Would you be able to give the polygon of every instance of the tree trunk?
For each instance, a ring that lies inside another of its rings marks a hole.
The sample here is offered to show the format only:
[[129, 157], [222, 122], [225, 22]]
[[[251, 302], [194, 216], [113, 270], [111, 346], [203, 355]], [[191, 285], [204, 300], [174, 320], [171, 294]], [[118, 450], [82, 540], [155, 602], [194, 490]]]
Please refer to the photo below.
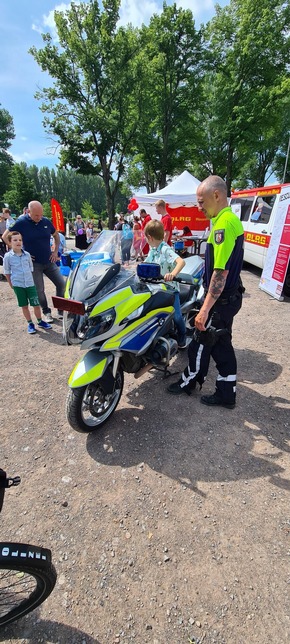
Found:
[[229, 198], [231, 195], [232, 172], [233, 170], [233, 161], [234, 149], [233, 145], [230, 143], [228, 144], [227, 159], [226, 179], [227, 189], [227, 194]]
[[110, 182], [110, 173], [107, 167], [105, 160], [100, 159], [102, 168], [103, 179], [105, 188], [106, 202], [106, 208], [108, 216], [108, 220], [109, 230], [113, 230], [115, 223], [115, 201], [114, 196], [112, 193]]

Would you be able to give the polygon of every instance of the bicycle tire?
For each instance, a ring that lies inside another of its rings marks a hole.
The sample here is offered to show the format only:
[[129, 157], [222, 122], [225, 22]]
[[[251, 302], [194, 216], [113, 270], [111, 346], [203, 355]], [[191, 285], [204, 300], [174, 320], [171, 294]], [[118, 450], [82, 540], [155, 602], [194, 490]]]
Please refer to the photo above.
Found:
[[23, 544], [8, 542], [0, 542], [0, 626], [4, 626], [27, 614], [43, 603], [50, 594], [55, 586], [57, 575], [54, 567], [51, 561], [51, 550], [27, 544]]

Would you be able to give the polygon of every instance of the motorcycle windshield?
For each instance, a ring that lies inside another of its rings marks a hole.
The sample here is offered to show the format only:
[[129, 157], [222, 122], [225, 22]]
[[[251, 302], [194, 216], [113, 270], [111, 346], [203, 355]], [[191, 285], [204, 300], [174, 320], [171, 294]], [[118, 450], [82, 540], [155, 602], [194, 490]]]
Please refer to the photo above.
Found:
[[115, 288], [120, 282], [125, 281], [132, 276], [132, 272], [122, 269], [120, 264], [121, 260], [121, 231], [103, 231], [82, 256], [72, 274], [70, 289], [70, 297], [75, 300], [90, 302], [90, 300], [94, 301], [97, 294], [101, 297], [106, 293]]

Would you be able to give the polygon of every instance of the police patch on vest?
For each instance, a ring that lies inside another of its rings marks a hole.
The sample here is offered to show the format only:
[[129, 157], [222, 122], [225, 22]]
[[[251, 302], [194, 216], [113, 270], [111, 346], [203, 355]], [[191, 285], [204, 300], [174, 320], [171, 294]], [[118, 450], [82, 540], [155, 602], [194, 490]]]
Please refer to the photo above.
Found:
[[214, 234], [215, 243], [218, 245], [222, 243], [223, 243], [225, 236], [225, 231], [223, 230], [216, 230]]

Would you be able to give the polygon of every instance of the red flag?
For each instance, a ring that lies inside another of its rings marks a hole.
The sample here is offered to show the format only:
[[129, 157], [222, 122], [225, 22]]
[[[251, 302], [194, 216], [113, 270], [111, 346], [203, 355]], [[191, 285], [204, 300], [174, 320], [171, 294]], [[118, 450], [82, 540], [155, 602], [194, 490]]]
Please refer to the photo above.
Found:
[[52, 222], [54, 226], [57, 231], [64, 232], [65, 230], [65, 226], [63, 214], [62, 209], [59, 203], [53, 198], [51, 200]]

